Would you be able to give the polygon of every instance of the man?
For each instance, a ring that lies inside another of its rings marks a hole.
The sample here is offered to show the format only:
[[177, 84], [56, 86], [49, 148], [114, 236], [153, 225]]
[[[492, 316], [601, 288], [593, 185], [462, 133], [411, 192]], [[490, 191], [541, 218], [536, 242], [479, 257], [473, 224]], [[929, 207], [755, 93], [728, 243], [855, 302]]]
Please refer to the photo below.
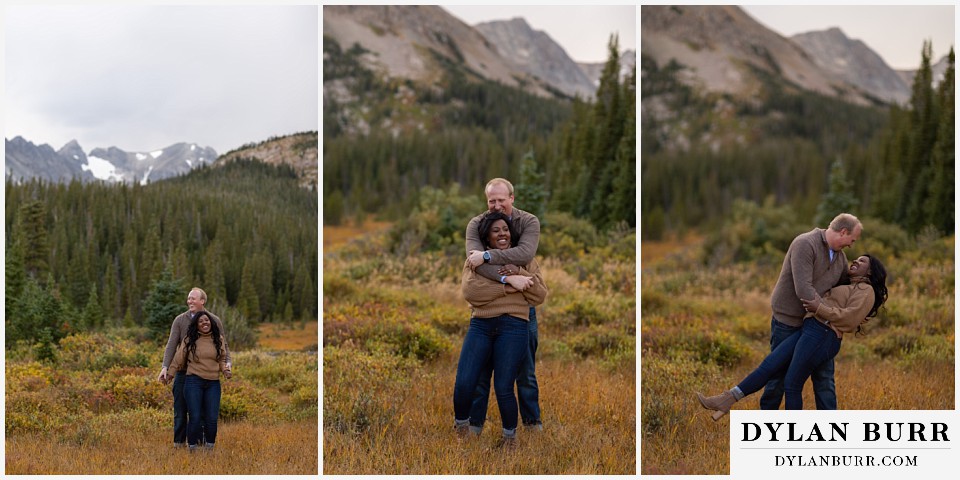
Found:
[[[819, 299], [831, 288], [846, 281], [848, 261], [843, 250], [857, 241], [862, 233], [862, 224], [855, 216], [842, 212], [832, 220], [827, 229], [816, 228], [809, 232], [798, 235], [792, 242], [785, 256], [780, 274], [771, 298], [772, 315], [771, 326], [771, 351], [792, 334], [801, 328], [806, 314], [801, 299]], [[817, 410], [836, 410], [837, 404], [834, 376], [834, 363], [832, 358], [815, 369], [811, 375]], [[767, 382], [760, 403], [761, 410], [779, 410], [784, 393], [782, 375]]]
[[[165, 350], [160, 373], [157, 380], [162, 383], [166, 383], [167, 372], [178, 347], [185, 337], [194, 315], [203, 310], [207, 297], [206, 293], [200, 288], [194, 287], [188, 294], [187, 300], [188, 310], [177, 316], [174, 320]], [[182, 447], [186, 445], [187, 422], [187, 409], [183, 391], [186, 373], [186, 369], [175, 372], [173, 384], [174, 406], [174, 447]], [[232, 366], [231, 355], [224, 337], [223, 346], [226, 353], [226, 366], [229, 371]], [[208, 312], [222, 334], [226, 338], [226, 332], [220, 319], [215, 315]]]
[[[484, 214], [474, 217], [468, 224], [465, 235], [466, 249], [470, 263], [481, 276], [506, 284], [506, 277], [509, 273], [504, 265], [525, 265], [532, 261], [537, 251], [540, 233], [540, 221], [535, 215], [513, 207], [513, 186], [507, 179], [495, 178], [486, 183], [485, 191], [489, 211], [499, 211], [511, 218], [519, 238], [518, 246], [504, 250], [496, 249], [484, 252], [478, 229], [479, 223]], [[539, 403], [539, 391], [535, 373], [535, 355], [538, 344], [536, 309], [531, 305], [528, 326], [529, 331], [528, 354], [522, 365], [516, 382], [520, 415], [524, 426], [542, 431]], [[492, 366], [481, 376], [470, 413], [470, 432], [479, 435], [486, 417], [489, 395]], [[527, 284], [511, 284], [515, 289], [524, 290]]]

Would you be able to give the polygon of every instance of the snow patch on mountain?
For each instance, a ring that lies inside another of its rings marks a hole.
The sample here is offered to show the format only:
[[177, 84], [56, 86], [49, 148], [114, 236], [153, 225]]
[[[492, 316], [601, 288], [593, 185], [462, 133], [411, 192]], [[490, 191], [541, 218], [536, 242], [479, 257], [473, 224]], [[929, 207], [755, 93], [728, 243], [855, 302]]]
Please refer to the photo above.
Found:
[[91, 172], [95, 178], [102, 180], [111, 180], [118, 181], [122, 180], [122, 176], [116, 170], [113, 164], [107, 160], [96, 156], [87, 156], [88, 164], [80, 166], [83, 170]]

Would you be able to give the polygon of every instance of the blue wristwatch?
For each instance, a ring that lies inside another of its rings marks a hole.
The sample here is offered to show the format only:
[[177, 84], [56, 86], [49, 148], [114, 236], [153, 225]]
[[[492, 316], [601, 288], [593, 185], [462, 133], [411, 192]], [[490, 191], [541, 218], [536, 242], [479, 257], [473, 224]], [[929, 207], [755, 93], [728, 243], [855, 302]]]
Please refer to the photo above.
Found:
[[491, 259], [490, 253], [488, 251], [484, 251], [483, 254], [483, 258], [485, 262], [489, 262]]

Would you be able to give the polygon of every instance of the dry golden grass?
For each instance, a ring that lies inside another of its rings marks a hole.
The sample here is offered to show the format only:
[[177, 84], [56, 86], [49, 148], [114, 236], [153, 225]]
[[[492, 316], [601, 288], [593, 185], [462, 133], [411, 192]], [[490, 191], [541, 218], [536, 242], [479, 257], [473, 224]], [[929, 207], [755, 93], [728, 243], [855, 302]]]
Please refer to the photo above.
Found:
[[318, 321], [300, 323], [296, 322], [287, 324], [277, 323], [263, 323], [258, 326], [259, 334], [258, 344], [262, 349], [278, 351], [300, 351], [309, 346], [318, 344]]
[[6, 475], [88, 474], [105, 475], [227, 475], [231, 474], [264, 475], [296, 474], [303, 475], [318, 475], [317, 426], [315, 422], [259, 424], [248, 422], [221, 422], [218, 428], [217, 445], [215, 451], [190, 453], [183, 449], [173, 449], [172, 444], [172, 428], [159, 428], [146, 432], [113, 431], [106, 435], [95, 445], [62, 444], [42, 436], [8, 436], [6, 440]]
[[538, 363], [537, 374], [540, 387], [540, 399], [545, 428], [543, 432], [528, 432], [521, 427], [518, 431], [518, 447], [512, 451], [504, 451], [496, 446], [500, 436], [500, 420], [495, 398], [491, 396], [486, 424], [482, 435], [477, 439], [461, 440], [453, 433], [452, 397], [457, 357], [448, 355], [415, 372], [408, 394], [398, 400], [401, 414], [390, 424], [377, 431], [369, 431], [361, 435], [324, 429], [324, 474], [416, 474], [420, 475], [515, 474], [609, 474], [632, 475], [636, 473], [635, 454], [635, 382], [633, 370], [623, 374], [604, 371], [593, 362], [574, 363], [546, 360]]
[[365, 221], [361, 226], [349, 225], [333, 226], [323, 225], [323, 246], [325, 252], [344, 244], [353, 239], [363, 235], [384, 230], [388, 228], [392, 224], [387, 222]]

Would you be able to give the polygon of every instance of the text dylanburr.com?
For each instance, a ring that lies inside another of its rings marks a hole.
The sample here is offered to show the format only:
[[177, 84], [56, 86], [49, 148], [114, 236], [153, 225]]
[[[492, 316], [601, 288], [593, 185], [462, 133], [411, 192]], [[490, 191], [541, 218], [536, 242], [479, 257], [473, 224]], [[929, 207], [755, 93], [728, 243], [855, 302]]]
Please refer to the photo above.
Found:
[[946, 473], [960, 471], [960, 452], [956, 447], [960, 434], [960, 414], [956, 411], [823, 411], [809, 410], [793, 411], [731, 410], [730, 415], [730, 473], [732, 478], [769, 480], [771, 473], [779, 480], [787, 479], [838, 478], [842, 475], [849, 478], [896, 479], [927, 475], [938, 478]]

